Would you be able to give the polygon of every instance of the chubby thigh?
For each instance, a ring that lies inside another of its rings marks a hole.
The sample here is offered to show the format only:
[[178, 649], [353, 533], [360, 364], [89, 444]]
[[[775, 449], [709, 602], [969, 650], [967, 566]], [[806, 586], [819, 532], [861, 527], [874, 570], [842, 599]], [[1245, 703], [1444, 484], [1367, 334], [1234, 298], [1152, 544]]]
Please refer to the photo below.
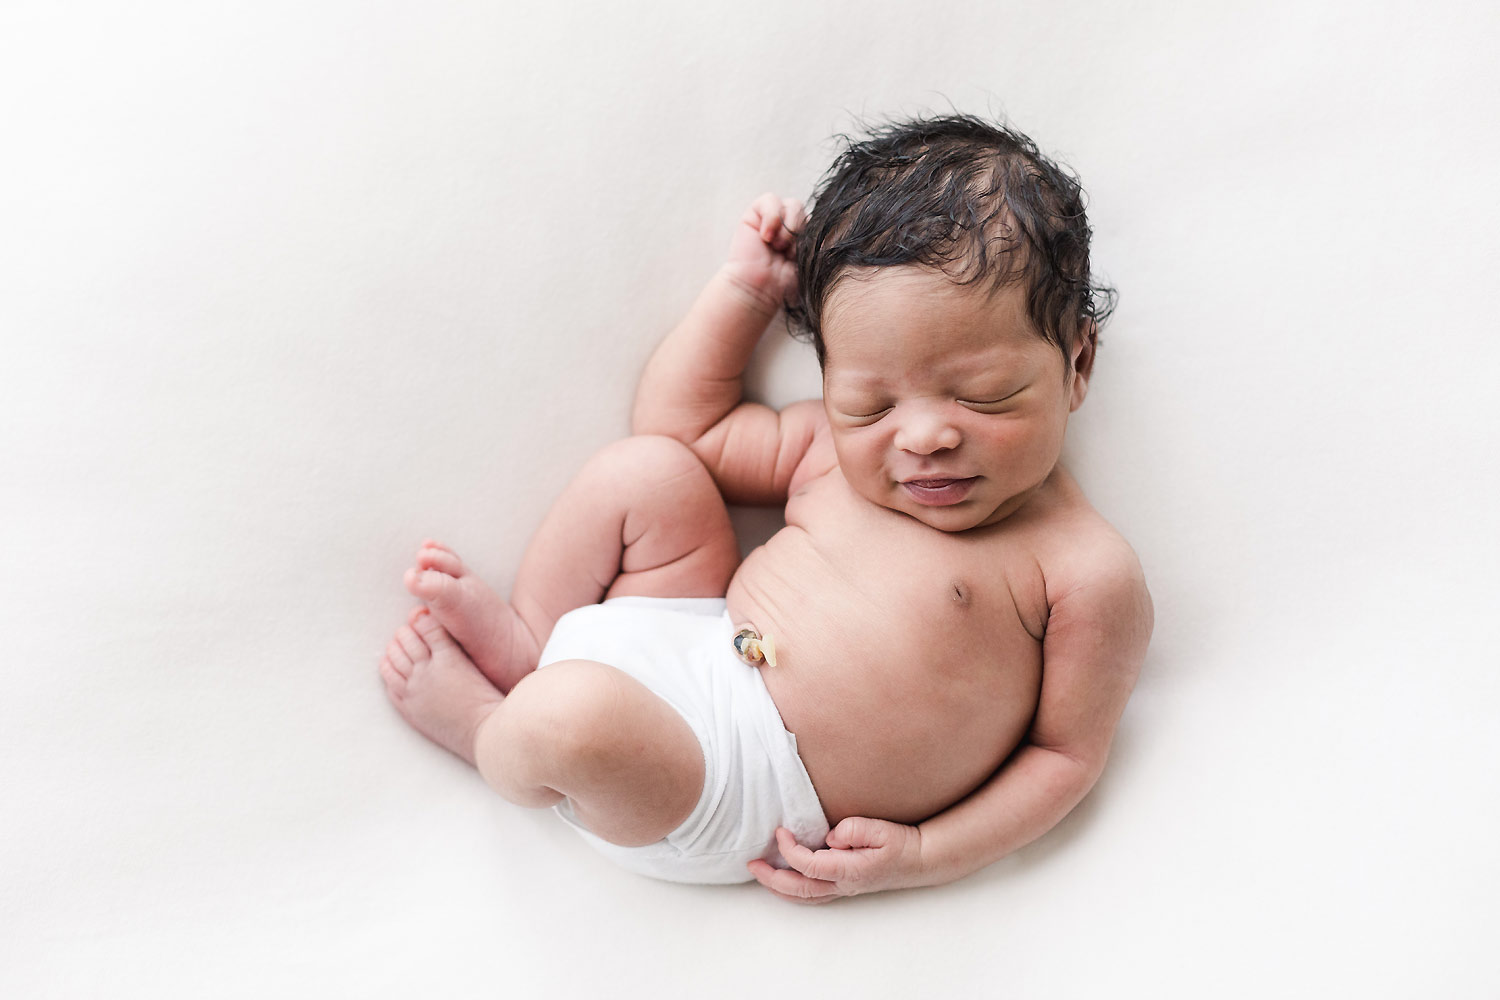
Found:
[[481, 728], [476, 741], [476, 758], [481, 774], [501, 795], [523, 806], [551, 807], [566, 798], [577, 821], [602, 840], [628, 848], [655, 843], [680, 826], [695, 810], [705, 786], [705, 762], [699, 739], [677, 710], [633, 677], [606, 663], [574, 658], [554, 663], [525, 677]]
[[[520, 782], [488, 741], [518, 740], [520, 734], [504, 735], [505, 711], [495, 711], [493, 728], [479, 741], [481, 771], [512, 801], [535, 807], [550, 806], [592, 846], [620, 866], [643, 875], [678, 882], [720, 884], [748, 881], [747, 861], [760, 858], [782, 867], [774, 830], [783, 825], [806, 847], [821, 847], [828, 830], [825, 813], [798, 752], [796, 736], [787, 731], [758, 670], [740, 660], [732, 648], [734, 629], [723, 599], [666, 599], [625, 597], [578, 609], [562, 617], [541, 656], [542, 667], [514, 690], [537, 703], [528, 713], [541, 730], [530, 737], [538, 743], [526, 759], [546, 767], [542, 746], [552, 762], [569, 758], [605, 785], [591, 798], [575, 775], [567, 798], [553, 784]], [[569, 703], [566, 720], [545, 721], [545, 711]]]

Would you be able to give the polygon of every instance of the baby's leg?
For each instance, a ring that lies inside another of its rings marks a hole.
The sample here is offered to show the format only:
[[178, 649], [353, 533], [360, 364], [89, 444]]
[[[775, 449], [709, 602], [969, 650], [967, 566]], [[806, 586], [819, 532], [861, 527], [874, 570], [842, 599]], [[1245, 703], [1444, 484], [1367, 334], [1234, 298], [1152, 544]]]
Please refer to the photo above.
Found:
[[524, 806], [545, 809], [568, 797], [577, 820], [601, 838], [623, 846], [640, 846], [658, 841], [687, 820], [701, 796], [705, 774], [702, 749], [692, 729], [670, 705], [627, 674], [605, 664], [582, 660], [559, 661], [528, 676], [479, 727], [474, 745], [475, 764], [486, 781], [505, 798]]
[[686, 820], [701, 795], [704, 778], [702, 751], [692, 729], [667, 703], [620, 670], [592, 661], [563, 661], [529, 676], [506, 697], [489, 684], [441, 625], [420, 608], [389, 644], [379, 666], [390, 700], [416, 730], [477, 767], [487, 782], [506, 798], [527, 807], [548, 807], [568, 796], [578, 820], [607, 841], [634, 847], [657, 841]]
[[644, 436], [625, 439], [606, 447], [589, 460], [552, 507], [525, 554], [508, 604], [467, 570], [454, 554], [432, 542], [424, 547], [407, 579], [408, 590], [423, 600], [495, 686], [505, 693], [533, 669], [556, 620], [567, 611], [614, 596], [722, 597], [739, 562], [738, 547], [725, 505], [707, 469], [685, 445], [666, 437]]

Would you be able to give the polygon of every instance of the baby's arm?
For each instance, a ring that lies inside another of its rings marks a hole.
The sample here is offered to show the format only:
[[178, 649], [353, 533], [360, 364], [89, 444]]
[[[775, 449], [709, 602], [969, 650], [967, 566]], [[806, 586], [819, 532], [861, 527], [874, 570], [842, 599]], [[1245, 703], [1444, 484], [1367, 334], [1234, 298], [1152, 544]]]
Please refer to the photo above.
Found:
[[921, 825], [923, 864], [933, 885], [971, 874], [1042, 835], [1069, 813], [1095, 784], [1104, 767], [1119, 719], [1139, 673], [1153, 625], [1152, 604], [1134, 554], [1126, 549], [1103, 568], [1052, 600], [1043, 647], [1043, 681], [1037, 713], [1025, 744], [977, 792]]
[[828, 834], [829, 849], [815, 852], [798, 846], [783, 832], [777, 834], [784, 855], [795, 871], [776, 872], [763, 863], [752, 863], [751, 871], [764, 886], [788, 898], [816, 902], [842, 895], [890, 888], [943, 884], [973, 873], [1042, 835], [1058, 823], [1092, 788], [1103, 769], [1116, 726], [1142, 664], [1153, 623], [1152, 605], [1134, 554], [1124, 549], [1060, 595], [1049, 595], [1051, 605], [1044, 644], [1043, 683], [1037, 712], [1026, 741], [990, 779], [967, 798], [914, 827], [861, 817], [847, 819]]
[[651, 358], [638, 386], [632, 420], [633, 433], [668, 435], [689, 445], [710, 470], [730, 502], [772, 504], [786, 500], [791, 480], [822, 421], [821, 405], [812, 400], [794, 404], [779, 413], [761, 404], [742, 402], [742, 377], [760, 337], [795, 284], [794, 235], [806, 217], [801, 204], [766, 193], [748, 208], [737, 227], [726, 262], [710, 281], [681, 323], [666, 337]]

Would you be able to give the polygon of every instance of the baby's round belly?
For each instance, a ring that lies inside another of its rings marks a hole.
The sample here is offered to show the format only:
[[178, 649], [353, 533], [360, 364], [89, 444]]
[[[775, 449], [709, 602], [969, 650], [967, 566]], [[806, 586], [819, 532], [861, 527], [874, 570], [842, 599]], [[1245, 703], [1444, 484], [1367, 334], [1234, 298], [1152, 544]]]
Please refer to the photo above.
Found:
[[1041, 662], [1040, 645], [1021, 627], [1004, 586], [958, 601], [942, 574], [918, 576], [893, 574], [818, 550], [797, 529], [786, 529], [748, 557], [729, 587], [728, 602], [736, 621], [750, 624], [776, 640], [777, 665], [760, 669], [787, 729], [797, 736], [798, 748], [831, 824], [854, 814], [913, 824], [947, 807], [977, 787], [1008, 757], [1024, 736], [1036, 708]]

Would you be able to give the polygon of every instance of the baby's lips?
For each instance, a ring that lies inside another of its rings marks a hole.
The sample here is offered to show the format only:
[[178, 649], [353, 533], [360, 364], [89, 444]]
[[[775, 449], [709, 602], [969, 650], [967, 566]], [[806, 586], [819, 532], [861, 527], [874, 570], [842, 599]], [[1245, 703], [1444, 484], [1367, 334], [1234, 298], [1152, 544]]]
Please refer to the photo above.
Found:
[[976, 477], [950, 476], [918, 476], [900, 481], [904, 485], [914, 485], [925, 488], [939, 488], [950, 484], [967, 480]]

